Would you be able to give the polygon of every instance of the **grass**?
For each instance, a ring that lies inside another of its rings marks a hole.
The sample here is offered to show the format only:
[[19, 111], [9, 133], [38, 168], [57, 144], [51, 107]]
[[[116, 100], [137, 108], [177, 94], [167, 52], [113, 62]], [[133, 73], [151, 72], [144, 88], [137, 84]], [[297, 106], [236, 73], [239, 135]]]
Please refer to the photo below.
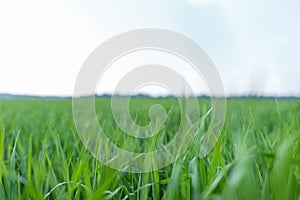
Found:
[[[121, 172], [105, 166], [95, 159], [84, 147], [76, 131], [72, 116], [72, 100], [65, 99], [58, 100], [22, 99], [0, 100], [0, 199], [139, 199], [143, 200], [152, 199], [274, 199], [282, 200], [293, 199], [300, 199], [300, 100], [285, 100], [246, 98], [244, 99], [227, 99], [227, 113], [225, 125], [219, 140], [211, 152], [203, 158], [198, 157], [199, 144], [198, 140], [174, 163], [162, 169], [149, 173], [129, 173]], [[110, 112], [108, 99], [102, 98], [96, 100], [97, 116], [107, 135], [119, 145], [124, 148], [129, 146], [128, 139], [114, 124]], [[169, 112], [168, 120], [164, 129], [166, 134], [160, 134], [162, 144], [169, 142], [177, 131], [180, 114], [176, 101], [169, 99], [159, 99], [160, 103], [164, 105]], [[147, 109], [152, 104], [159, 100], [147, 99], [136, 99], [131, 102], [130, 112], [140, 125], [146, 125], [148, 119]], [[203, 99], [199, 101], [202, 114], [208, 110], [210, 101]], [[136, 151], [144, 150], [140, 144], [141, 150], [137, 147]], [[144, 144], [152, 145], [150, 140]], [[207, 126], [207, 121], [203, 126]]]

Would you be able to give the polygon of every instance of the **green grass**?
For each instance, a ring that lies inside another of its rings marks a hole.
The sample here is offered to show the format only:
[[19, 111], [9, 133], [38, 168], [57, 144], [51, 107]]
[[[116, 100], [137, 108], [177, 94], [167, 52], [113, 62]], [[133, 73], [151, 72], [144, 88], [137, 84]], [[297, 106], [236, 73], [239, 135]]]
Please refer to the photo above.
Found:
[[[199, 144], [198, 140], [173, 164], [157, 171], [149, 173], [130, 173], [120, 172], [103, 165], [94, 158], [90, 154], [84, 147], [76, 131], [72, 116], [72, 100], [57, 100], [23, 99], [0, 100], [0, 199], [144, 199], [251, 199], [276, 199], [280, 200], [295, 199], [300, 199], [300, 100], [248, 99], [231, 99], [227, 100], [227, 113], [225, 125], [219, 140], [211, 152], [203, 158], [198, 157]], [[96, 104], [97, 115], [106, 135], [123, 148], [128, 147], [132, 139], [128, 138], [114, 125], [109, 107], [110, 103], [108, 99], [97, 99]], [[159, 102], [165, 106], [169, 112], [168, 119], [164, 130], [167, 134], [159, 134], [161, 145], [169, 142], [176, 133], [180, 116], [178, 105], [174, 99], [160, 99]], [[136, 99], [131, 102], [130, 110], [132, 116], [140, 125], [145, 125], [149, 119], [147, 108], [158, 100], [148, 99]], [[209, 109], [209, 100], [199, 100], [202, 115]], [[143, 145], [151, 144], [151, 140], [147, 141], [138, 147], [136, 151], [144, 150]], [[206, 127], [209, 120], [202, 126]]]

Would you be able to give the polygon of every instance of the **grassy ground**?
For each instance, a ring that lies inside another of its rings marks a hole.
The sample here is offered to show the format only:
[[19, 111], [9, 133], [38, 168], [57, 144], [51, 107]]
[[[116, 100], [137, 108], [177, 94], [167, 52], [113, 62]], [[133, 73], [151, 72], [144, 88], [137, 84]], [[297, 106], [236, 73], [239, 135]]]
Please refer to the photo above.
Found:
[[[146, 199], [272, 199], [284, 200], [291, 199], [300, 199], [300, 100], [253, 99], [228, 99], [227, 104], [227, 115], [225, 124], [221, 137], [212, 151], [203, 159], [197, 158], [197, 140], [184, 155], [173, 164], [165, 168], [149, 173], [132, 174], [117, 171], [103, 165], [93, 158], [84, 147], [76, 131], [72, 116], [71, 100], [0, 100], [0, 199]], [[97, 99], [96, 108], [100, 123], [108, 134], [115, 134], [117, 130], [113, 123], [109, 108], [109, 101], [105, 99]], [[169, 137], [176, 133], [180, 114], [173, 99], [165, 99], [160, 101], [169, 109], [173, 109], [166, 127]], [[131, 111], [141, 125], [148, 120], [146, 110], [155, 100], [145, 99], [132, 102]], [[200, 107], [205, 111], [209, 106], [208, 100], [200, 100]]]

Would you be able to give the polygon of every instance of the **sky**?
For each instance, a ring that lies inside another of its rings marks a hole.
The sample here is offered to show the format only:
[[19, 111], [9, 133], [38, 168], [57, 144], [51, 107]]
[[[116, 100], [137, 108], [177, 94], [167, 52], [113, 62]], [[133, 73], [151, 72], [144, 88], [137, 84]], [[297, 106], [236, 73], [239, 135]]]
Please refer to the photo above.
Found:
[[[90, 0], [86, 1], [72, 0], [63, 1], [59, 0], [43, 1], [36, 0], [20, 1], [8, 1], [0, 0], [0, 93], [65, 96], [72, 95], [76, 78], [83, 63], [90, 53], [103, 42], [112, 37], [123, 32], [141, 28], [159, 28], [172, 30], [185, 35], [199, 44], [212, 59], [221, 76], [225, 90], [226, 95], [247, 95], [300, 96], [300, 62], [299, 58], [300, 50], [300, 28], [299, 24], [300, 16], [300, 1], [296, 0], [246, 0], [242, 1], [234, 0], [120, 0]], [[116, 64], [115, 70], [107, 74], [106, 81], [100, 84], [101, 91], [109, 92], [118, 80], [130, 67], [122, 67], [121, 73]], [[137, 54], [135, 59], [130, 58], [126, 60], [135, 60], [126, 64], [130, 65], [140, 63], [146, 59]], [[202, 88], [201, 80], [191, 83], [197, 88]], [[188, 71], [184, 75], [188, 79], [193, 76], [193, 71]], [[200, 94], [206, 90], [199, 89]], [[153, 58], [149, 57], [149, 62]]]

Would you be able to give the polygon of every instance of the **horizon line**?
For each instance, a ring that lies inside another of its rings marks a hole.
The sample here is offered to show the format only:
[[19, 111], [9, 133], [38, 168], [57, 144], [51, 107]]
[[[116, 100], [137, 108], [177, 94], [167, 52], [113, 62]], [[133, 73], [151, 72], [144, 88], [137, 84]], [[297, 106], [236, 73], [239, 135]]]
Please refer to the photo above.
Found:
[[[114, 96], [117, 97], [131, 97], [152, 98], [190, 98], [194, 97], [199, 98], [227, 98], [225, 99], [234, 98], [268, 98], [268, 99], [272, 98], [287, 99], [291, 98], [296, 99], [300, 99], [300, 95], [274, 95], [254, 94], [247, 93], [243, 94], [236, 94], [221, 96], [216, 96], [203, 94], [195, 96], [185, 96], [163, 95], [159, 95], [139, 94], [131, 95], [115, 94], [117, 95], [109, 94], [104, 94], [84, 95], [75, 97], [76, 98], [81, 98], [94, 96], [97, 98], [102, 98], [100, 97], [106, 98]], [[42, 95], [34, 94], [36, 95], [26, 94], [20, 94], [4, 93], [0, 93], [0, 99], [11, 99], [15, 98], [15, 99], [19, 98], [34, 99], [71, 99], [75, 96], [71, 95]]]

